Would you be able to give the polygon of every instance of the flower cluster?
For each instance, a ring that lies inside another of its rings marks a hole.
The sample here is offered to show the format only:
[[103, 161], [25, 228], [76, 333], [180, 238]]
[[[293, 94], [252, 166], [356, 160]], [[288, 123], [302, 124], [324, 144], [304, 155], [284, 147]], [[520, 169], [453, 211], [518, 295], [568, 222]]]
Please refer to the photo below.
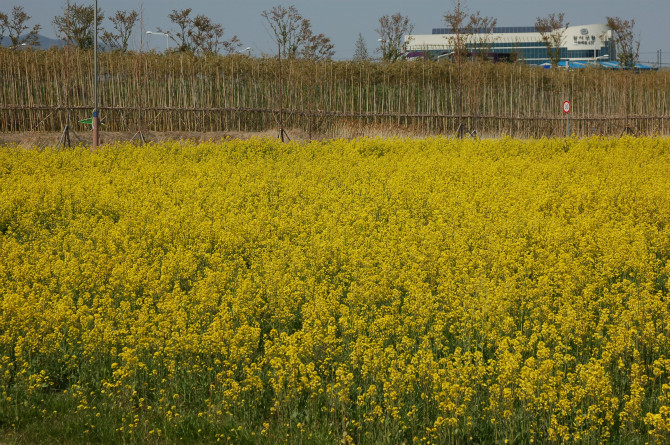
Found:
[[528, 442], [667, 442], [670, 438], [670, 139], [656, 138], [456, 141], [438, 138], [423, 140], [375, 139], [282, 144], [268, 140], [192, 143], [172, 142], [139, 147], [124, 143], [92, 152], [85, 149], [32, 151], [0, 148], [0, 429], [29, 432], [40, 421], [64, 442], [85, 435], [89, 441], [128, 442], [164, 441], [401, 443]]

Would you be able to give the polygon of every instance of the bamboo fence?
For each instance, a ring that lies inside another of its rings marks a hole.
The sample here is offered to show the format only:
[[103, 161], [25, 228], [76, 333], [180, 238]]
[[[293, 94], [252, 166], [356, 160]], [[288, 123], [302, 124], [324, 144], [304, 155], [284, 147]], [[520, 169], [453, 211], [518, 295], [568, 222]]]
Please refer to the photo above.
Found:
[[[132, 131], [137, 129], [138, 112], [147, 131], [226, 131], [253, 132], [279, 128], [280, 93], [284, 107], [284, 127], [308, 130], [311, 134], [336, 135], [342, 127], [380, 126], [390, 128], [409, 128], [421, 134], [453, 133], [460, 123], [481, 135], [508, 135], [522, 137], [565, 136], [567, 120], [560, 107], [564, 100], [571, 100], [570, 133], [579, 136], [597, 134], [619, 134], [628, 126], [638, 134], [670, 134], [670, 71], [637, 73], [593, 68], [578, 70], [549, 70], [518, 64], [464, 63], [462, 85], [458, 85], [455, 65], [448, 62], [359, 63], [340, 61], [313, 62], [301, 60], [283, 61], [283, 86], [280, 91], [277, 59], [253, 59], [243, 55], [200, 57], [178, 53], [164, 55], [152, 53], [136, 54], [103, 53], [99, 57], [98, 103], [106, 131]], [[69, 114], [71, 123], [90, 117], [93, 103], [93, 57], [91, 52], [71, 50], [69, 54], [56, 48], [45, 51], [20, 51], [0, 48], [0, 132], [61, 131]], [[457, 114], [458, 91], [463, 95], [463, 112]]]

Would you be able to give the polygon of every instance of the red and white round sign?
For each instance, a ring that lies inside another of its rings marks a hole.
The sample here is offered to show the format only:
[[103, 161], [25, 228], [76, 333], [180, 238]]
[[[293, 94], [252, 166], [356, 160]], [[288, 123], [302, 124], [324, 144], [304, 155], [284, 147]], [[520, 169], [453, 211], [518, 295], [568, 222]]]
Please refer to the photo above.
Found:
[[571, 109], [571, 103], [567, 100], [563, 102], [562, 107], [565, 114], [570, 113]]

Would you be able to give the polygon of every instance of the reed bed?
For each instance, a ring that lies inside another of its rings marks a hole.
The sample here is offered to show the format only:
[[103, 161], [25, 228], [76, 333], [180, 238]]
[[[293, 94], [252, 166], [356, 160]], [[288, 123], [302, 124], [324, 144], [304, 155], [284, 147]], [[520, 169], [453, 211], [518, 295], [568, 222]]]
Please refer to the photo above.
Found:
[[[342, 61], [282, 61], [283, 89], [280, 85], [277, 59], [253, 59], [242, 55], [202, 57], [176, 53], [165, 55], [152, 53], [134, 54], [103, 53], [99, 57], [99, 106], [106, 131], [127, 131], [137, 128], [141, 118], [143, 128], [155, 131], [263, 131], [280, 126], [280, 94], [283, 107], [282, 120], [284, 128], [299, 128], [313, 134], [338, 136], [345, 127], [355, 134], [358, 128], [380, 127], [409, 129], [417, 134], [453, 133], [460, 123], [481, 135], [507, 135], [524, 137], [563, 136], [567, 133], [566, 119], [560, 104], [569, 99], [574, 107], [570, 116], [570, 133], [578, 136], [598, 134], [608, 135], [620, 133], [628, 126], [639, 134], [670, 134], [670, 71], [636, 73], [590, 69], [570, 71], [541, 69], [524, 65], [481, 63], [466, 63], [463, 68], [463, 85], [458, 85], [456, 67], [449, 62], [361, 63]], [[90, 117], [93, 103], [93, 58], [91, 52], [74, 50], [18, 51], [0, 49], [0, 132], [59, 131], [66, 125]], [[459, 94], [463, 105], [459, 112]], [[83, 129], [83, 123], [73, 127]]]

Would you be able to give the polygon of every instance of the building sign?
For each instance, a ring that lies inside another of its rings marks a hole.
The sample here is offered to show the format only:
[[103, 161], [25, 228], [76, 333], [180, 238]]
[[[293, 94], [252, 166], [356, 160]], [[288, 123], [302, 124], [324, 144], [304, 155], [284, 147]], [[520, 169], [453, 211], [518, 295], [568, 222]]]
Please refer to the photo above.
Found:
[[[579, 45], [583, 45], [594, 46], [595, 44], [596, 36], [594, 35], [588, 35], [588, 30], [584, 28], [579, 36], [575, 35], [573, 37], [574, 44]], [[586, 31], [586, 33], [583, 32]]]

